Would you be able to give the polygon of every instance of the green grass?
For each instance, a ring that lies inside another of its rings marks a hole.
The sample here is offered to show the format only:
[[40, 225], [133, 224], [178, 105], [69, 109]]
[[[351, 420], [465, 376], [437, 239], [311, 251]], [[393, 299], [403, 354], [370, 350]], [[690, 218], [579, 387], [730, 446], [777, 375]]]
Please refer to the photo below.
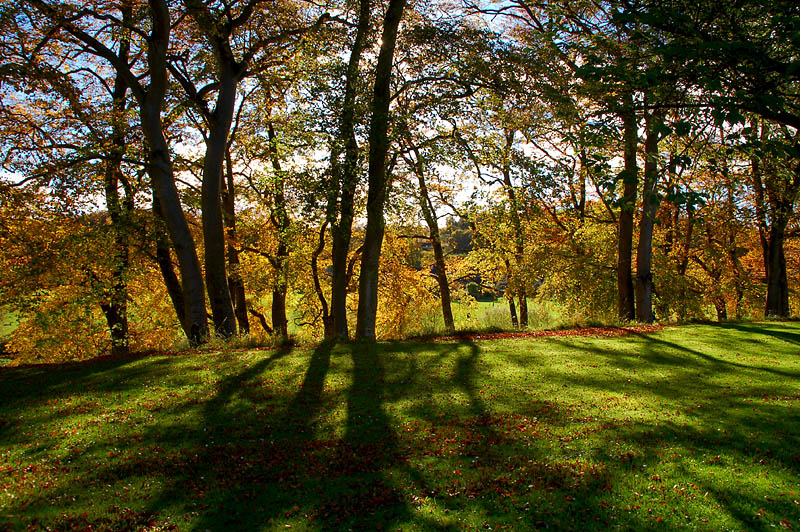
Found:
[[524, 340], [386, 343], [240, 353], [219, 353], [125, 359], [65, 366], [0, 369], [0, 529], [101, 530], [439, 530], [772, 530], [800, 525], [800, 323], [699, 325], [669, 328], [653, 335], [612, 338], [556, 337]]
[[6, 311], [0, 309], [0, 340], [4, 337], [10, 334], [17, 328], [18, 322], [18, 317], [15, 313]]

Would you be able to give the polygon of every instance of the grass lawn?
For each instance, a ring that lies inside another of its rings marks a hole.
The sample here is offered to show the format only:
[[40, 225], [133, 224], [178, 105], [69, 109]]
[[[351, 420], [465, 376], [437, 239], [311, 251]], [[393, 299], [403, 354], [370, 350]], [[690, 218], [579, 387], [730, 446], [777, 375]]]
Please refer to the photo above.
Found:
[[685, 325], [649, 335], [612, 338], [567, 337], [428, 343], [387, 343], [239, 353], [207, 353], [114, 360], [61, 367], [0, 368], [0, 529], [107, 530], [532, 530], [745, 530], [800, 529], [800, 323]]

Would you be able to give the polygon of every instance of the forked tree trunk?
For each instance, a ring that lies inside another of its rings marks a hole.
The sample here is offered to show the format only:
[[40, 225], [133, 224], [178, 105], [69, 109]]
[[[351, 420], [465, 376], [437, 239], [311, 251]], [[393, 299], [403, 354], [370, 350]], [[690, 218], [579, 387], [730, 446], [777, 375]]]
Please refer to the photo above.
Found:
[[360, 60], [366, 45], [370, 23], [371, 0], [360, 0], [358, 25], [346, 72], [340, 131], [340, 137], [344, 151], [344, 163], [340, 169], [337, 162], [333, 161], [335, 177], [341, 177], [341, 195], [339, 205], [339, 221], [332, 226], [332, 267], [331, 310], [332, 329], [326, 334], [326, 338], [334, 336], [344, 340], [349, 338], [347, 314], [347, 270], [354, 212], [354, 202], [358, 173], [358, 145], [355, 134], [356, 116], [356, 99]]

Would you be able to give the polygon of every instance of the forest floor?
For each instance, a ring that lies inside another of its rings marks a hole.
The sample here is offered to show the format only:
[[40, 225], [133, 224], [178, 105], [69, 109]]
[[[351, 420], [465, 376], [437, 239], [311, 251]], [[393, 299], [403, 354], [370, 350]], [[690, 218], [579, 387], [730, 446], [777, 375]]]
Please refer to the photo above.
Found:
[[417, 341], [130, 357], [67, 365], [0, 368], [0, 530], [544, 530], [735, 530], [800, 529], [800, 322], [684, 326], [597, 336], [569, 335], [481, 339], [467, 336], [437, 341]]

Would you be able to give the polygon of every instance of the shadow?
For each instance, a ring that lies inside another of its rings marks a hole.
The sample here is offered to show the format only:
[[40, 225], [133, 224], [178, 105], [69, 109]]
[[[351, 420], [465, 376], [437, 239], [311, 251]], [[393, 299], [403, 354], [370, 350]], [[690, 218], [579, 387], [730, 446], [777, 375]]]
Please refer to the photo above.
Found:
[[[485, 342], [465, 338], [444, 342], [397, 342], [316, 346], [313, 350], [288, 350], [239, 356], [225, 353], [205, 356], [107, 362], [58, 375], [22, 373], [1, 394], [0, 459], [10, 493], [28, 493], [7, 502], [0, 515], [0, 530], [7, 528], [253, 530], [274, 529], [343, 530], [413, 529], [432, 530], [597, 530], [766, 529], [798, 514], [789, 492], [800, 478], [800, 412], [796, 406], [800, 393], [792, 364], [770, 370], [708, 354], [702, 342], [730, 342], [733, 337], [715, 335], [714, 331], [684, 346], [670, 336]], [[756, 356], [765, 346], [743, 345], [744, 354]], [[771, 348], [783, 339], [764, 333]], [[38, 378], [44, 382], [45, 394], [35, 392]]]

